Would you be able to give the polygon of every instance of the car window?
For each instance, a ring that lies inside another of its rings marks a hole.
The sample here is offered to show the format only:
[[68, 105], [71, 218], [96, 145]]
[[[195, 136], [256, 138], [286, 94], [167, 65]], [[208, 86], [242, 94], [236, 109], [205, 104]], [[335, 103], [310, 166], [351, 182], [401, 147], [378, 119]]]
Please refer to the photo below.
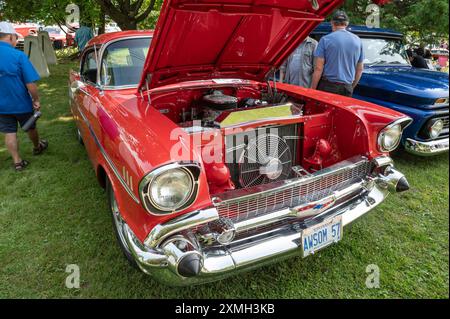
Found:
[[386, 39], [366, 38], [362, 38], [363, 45], [365, 58], [364, 61], [365, 64], [402, 64], [407, 65], [409, 64], [404, 46], [402, 41], [394, 39]]
[[81, 75], [84, 81], [95, 83], [97, 82], [97, 65], [96, 61], [95, 52], [94, 50], [91, 50], [84, 55], [83, 61], [81, 69]]
[[44, 31], [47, 31], [48, 33], [57, 34], [61, 34], [62, 31], [58, 29], [54, 28], [44, 28]]
[[151, 38], [139, 38], [135, 39], [131, 39], [123, 40], [113, 43], [107, 47], [103, 56], [102, 63], [101, 74], [100, 76], [102, 85], [110, 87], [123, 86], [135, 86], [139, 83], [151, 40]]

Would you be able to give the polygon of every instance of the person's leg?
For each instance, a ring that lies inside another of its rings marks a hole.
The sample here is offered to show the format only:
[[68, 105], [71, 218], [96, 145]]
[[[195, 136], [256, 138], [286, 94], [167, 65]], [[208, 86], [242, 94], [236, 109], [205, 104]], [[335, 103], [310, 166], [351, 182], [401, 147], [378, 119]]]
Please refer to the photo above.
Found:
[[12, 157], [15, 164], [23, 162], [19, 154], [19, 148], [18, 144], [17, 133], [8, 133], [6, 134], [5, 135], [5, 144], [8, 150]]
[[27, 132], [29, 137], [32, 142], [35, 149], [39, 147], [39, 134], [36, 128], [32, 129], [31, 129]]
[[22, 160], [19, 154], [19, 150], [17, 134], [17, 118], [13, 115], [0, 115], [0, 133], [5, 134], [5, 145], [7, 149], [12, 157], [15, 164], [20, 163]]
[[[48, 146], [48, 142], [45, 140], [40, 140], [39, 134], [37, 129], [36, 127], [36, 123], [35, 123], [28, 129], [27, 133], [29, 137], [33, 144], [33, 154], [35, 155], [39, 155], [44, 151], [46, 150]], [[27, 114], [22, 114], [17, 116], [17, 118], [22, 128], [26, 123], [33, 115], [33, 113], [25, 113]]]

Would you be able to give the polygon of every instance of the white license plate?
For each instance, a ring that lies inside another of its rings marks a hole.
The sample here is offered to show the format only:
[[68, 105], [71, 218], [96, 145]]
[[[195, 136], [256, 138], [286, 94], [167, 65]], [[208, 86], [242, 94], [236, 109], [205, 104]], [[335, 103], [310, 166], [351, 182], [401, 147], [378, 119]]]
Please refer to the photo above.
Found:
[[328, 246], [341, 240], [343, 235], [343, 231], [342, 220], [341, 215], [313, 227], [303, 230], [302, 235], [302, 245], [303, 257], [307, 257], [308, 255], [313, 254], [319, 250], [324, 248]]

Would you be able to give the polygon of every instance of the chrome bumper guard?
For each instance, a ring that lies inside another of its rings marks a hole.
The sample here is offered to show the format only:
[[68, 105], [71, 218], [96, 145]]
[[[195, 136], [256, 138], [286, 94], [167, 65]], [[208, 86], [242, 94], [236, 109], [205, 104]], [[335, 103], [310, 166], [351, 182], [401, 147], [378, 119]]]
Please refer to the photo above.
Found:
[[[378, 175], [357, 182], [321, 200], [317, 204], [331, 201], [333, 205], [315, 215], [299, 221], [299, 212], [305, 212], [297, 207], [284, 209], [237, 223], [235, 227], [237, 232], [291, 218], [293, 222], [286, 225], [232, 241], [228, 244], [218, 244], [209, 246], [201, 245], [189, 230], [220, 218], [216, 207], [192, 213], [170, 221], [165, 224], [157, 226], [149, 235], [144, 244], [139, 241], [128, 226], [124, 226], [125, 236], [130, 249], [141, 269], [163, 283], [174, 286], [193, 285], [222, 279], [237, 272], [254, 268], [281, 260], [293, 255], [302, 253], [301, 242], [303, 229], [309, 228], [340, 215], [344, 226], [349, 224], [374, 208], [384, 200], [390, 192], [406, 190], [408, 185], [404, 176], [393, 168], [391, 158], [385, 157], [373, 160], [374, 166], [378, 168]], [[194, 269], [193, 273], [185, 270], [183, 265], [189, 264], [190, 269]], [[312, 205], [317, 203], [308, 203]]]
[[449, 151], [449, 138], [447, 138], [426, 142], [418, 141], [408, 138], [405, 143], [405, 149], [409, 152], [416, 155], [423, 156], [431, 156], [441, 154]]

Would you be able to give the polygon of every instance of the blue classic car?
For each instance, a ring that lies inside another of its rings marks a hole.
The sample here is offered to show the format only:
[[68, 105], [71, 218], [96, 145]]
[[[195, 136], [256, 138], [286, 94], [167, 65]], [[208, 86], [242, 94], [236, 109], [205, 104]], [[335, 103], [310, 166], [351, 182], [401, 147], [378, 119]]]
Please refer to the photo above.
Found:
[[[448, 74], [440, 72], [415, 68], [411, 66], [406, 54], [405, 48], [402, 41], [403, 35], [392, 30], [350, 25], [347, 29], [359, 36], [363, 42], [365, 54], [365, 70], [359, 84], [355, 90], [353, 97], [377, 104], [404, 113], [412, 118], [413, 122], [404, 132], [402, 144], [407, 151], [421, 156], [440, 154], [449, 150], [449, 78]], [[311, 36], [317, 40], [331, 32], [331, 24], [323, 23], [312, 32]]]

